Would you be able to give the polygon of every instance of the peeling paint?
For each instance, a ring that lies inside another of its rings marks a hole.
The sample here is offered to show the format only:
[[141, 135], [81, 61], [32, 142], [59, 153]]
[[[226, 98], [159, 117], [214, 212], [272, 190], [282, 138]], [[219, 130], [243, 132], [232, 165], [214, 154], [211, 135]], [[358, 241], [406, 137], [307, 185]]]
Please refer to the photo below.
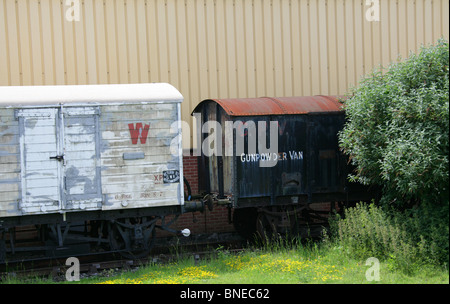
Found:
[[[178, 172], [182, 176], [182, 158], [173, 156], [169, 147], [178, 134], [171, 133], [170, 127], [173, 121], [180, 118], [180, 105], [181, 99], [158, 103], [154, 102], [130, 103], [126, 102], [85, 104], [57, 104], [34, 107], [30, 104], [25, 107], [0, 107], [0, 156], [2, 161], [0, 165], [0, 217], [24, 214], [36, 214], [88, 210], [110, 210], [159, 206], [179, 205], [183, 204], [183, 191], [181, 181], [172, 178], [170, 183], [163, 183], [163, 172]], [[140, 130], [134, 144], [130, 137], [130, 123], [135, 129], [141, 124], [147, 128], [148, 133], [145, 140], [138, 138], [143, 135]], [[7, 113], [11, 118], [5, 118], [2, 113]]]

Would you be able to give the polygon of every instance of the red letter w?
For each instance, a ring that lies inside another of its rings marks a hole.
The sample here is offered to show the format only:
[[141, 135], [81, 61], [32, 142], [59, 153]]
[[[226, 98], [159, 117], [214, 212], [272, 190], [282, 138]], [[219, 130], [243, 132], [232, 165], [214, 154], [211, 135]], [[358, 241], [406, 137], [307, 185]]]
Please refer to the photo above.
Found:
[[132, 144], [137, 144], [137, 142], [140, 135], [140, 143], [145, 145], [149, 130], [149, 126], [150, 125], [146, 124], [143, 129], [142, 124], [143, 123], [136, 123], [136, 127], [134, 127], [134, 124], [130, 123], [129, 125], [128, 123], [131, 138], [132, 142]]

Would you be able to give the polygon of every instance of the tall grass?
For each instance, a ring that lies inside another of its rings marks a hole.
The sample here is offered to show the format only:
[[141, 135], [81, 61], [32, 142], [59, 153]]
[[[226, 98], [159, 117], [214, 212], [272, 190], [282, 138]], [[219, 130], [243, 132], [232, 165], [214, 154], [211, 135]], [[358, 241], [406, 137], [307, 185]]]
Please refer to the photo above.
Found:
[[361, 260], [371, 257], [375, 257], [386, 262], [389, 268], [411, 274], [420, 269], [421, 265], [431, 265], [448, 267], [448, 238], [449, 234], [448, 217], [448, 206], [447, 215], [443, 214], [446, 208], [439, 208], [434, 205], [434, 209], [424, 206], [408, 211], [389, 210], [376, 205], [359, 203], [355, 207], [346, 209], [344, 219], [337, 215], [330, 220], [330, 233], [326, 236], [325, 240], [343, 248], [346, 254]]
[[[420, 272], [410, 275], [406, 275], [389, 267], [389, 262], [381, 261], [380, 266], [380, 280], [370, 281], [367, 276], [368, 267], [365, 262], [366, 258], [360, 259], [350, 253], [341, 244], [328, 241], [323, 242], [313, 241], [301, 242], [280, 238], [267, 243], [262, 247], [250, 247], [243, 251], [235, 252], [222, 246], [216, 248], [215, 252], [198, 260], [192, 255], [186, 255], [168, 263], [161, 264], [152, 262], [137, 269], [122, 272], [108, 271], [98, 276], [83, 279], [79, 282], [61, 282], [59, 283], [104, 284], [331, 284], [366, 284], [381, 283], [385, 284], [410, 283], [431, 283], [448, 284], [448, 270], [440, 268], [435, 268], [425, 265]], [[1, 283], [30, 283], [34, 284], [47, 283], [55, 283], [50, 280], [35, 278], [25, 281], [12, 278]]]

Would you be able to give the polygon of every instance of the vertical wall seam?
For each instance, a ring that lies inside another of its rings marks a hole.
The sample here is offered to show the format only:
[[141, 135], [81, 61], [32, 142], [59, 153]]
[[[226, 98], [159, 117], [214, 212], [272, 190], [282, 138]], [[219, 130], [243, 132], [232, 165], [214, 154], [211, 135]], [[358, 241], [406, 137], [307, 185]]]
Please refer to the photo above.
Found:
[[214, 33], [215, 39], [214, 44], [215, 42], [215, 48], [216, 70], [216, 74], [217, 88], [218, 98], [222, 97], [222, 93], [220, 81], [220, 73], [221, 73], [219, 61], [220, 61], [219, 51], [218, 38], [219, 37], [218, 30], [217, 18], [218, 14], [217, 9], [217, 0], [214, 0]]
[[[181, 76], [181, 72], [180, 53], [179, 46], [177, 45], [176, 55], [177, 61], [177, 73], [174, 74], [176, 74], [177, 82], [180, 86], [182, 82]], [[178, 7], [175, 2], [174, 8], [175, 18], [175, 27], [176, 41], [178, 44], [180, 40], [179, 38], [179, 34], [178, 27], [179, 29], [178, 12]], [[189, 105], [191, 102], [191, 100], [189, 100]]]
[[[301, 19], [298, 23], [299, 28], [298, 29], [298, 38], [300, 42], [299, 47], [299, 52], [298, 56], [300, 57], [299, 62], [300, 70], [300, 74], [299, 72], [300, 77], [299, 82], [301, 90], [300, 89], [301, 95], [304, 95], [303, 78], [304, 77], [303, 72], [304, 68], [303, 64], [303, 60], [301, 59], [303, 55], [301, 40], [302, 35], [301, 34]], [[300, 9], [301, 11], [301, 0], [297, 0], [298, 4], [298, 16], [301, 16]]]
[[[119, 84], [120, 82], [120, 70], [121, 72], [120, 65], [118, 52], [119, 50], [118, 41], [118, 37], [117, 22], [115, 22], [114, 31], [114, 35], [116, 47], [116, 54], [117, 56], [116, 60], [117, 70], [119, 73], [119, 75], [117, 77]], [[117, 20], [117, 2], [115, 2], [114, 5], [114, 20]]]
[[[135, 31], [136, 41], [136, 50], [137, 54], [136, 55], [139, 61], [140, 57], [141, 53], [139, 41], [139, 36], [138, 34], [139, 30], [138, 17], [137, 19], [138, 13], [138, 3], [136, 2], [134, 6], [134, 17], [136, 32]], [[138, 83], [140, 83], [142, 82], [141, 73], [141, 66], [138, 60], [137, 67], [137, 75]]]
[[125, 37], [126, 65], [126, 75], [127, 83], [131, 82], [130, 81], [130, 54], [130, 48], [129, 41], [130, 41], [129, 37], [128, 12], [129, 6], [127, 2], [127, 0], [124, 0], [124, 5], [123, 9], [125, 32]]
[[145, 11], [145, 23], [146, 29], [145, 27], [146, 46], [147, 65], [147, 76], [149, 81], [151, 81], [151, 71], [152, 67], [151, 63], [150, 50], [149, 43], [150, 45], [149, 32], [149, 24], [148, 19], [149, 21], [148, 12], [148, 4], [147, 0], [144, 1]]
[[86, 26], [86, 16], [85, 4], [83, 0], [81, 3], [81, 7], [83, 19], [84, 21], [82, 25], [82, 38], [83, 44], [84, 60], [84, 64], [85, 76], [85, 82], [87, 83], [91, 82], [89, 80], [91, 76], [90, 76], [89, 72], [88, 59], [87, 43]]
[[[170, 45], [170, 41], [169, 37], [168, 37], [170, 33], [169, 29], [168, 16], [168, 9], [167, 0], [165, 0], [164, 11], [164, 22], [166, 29], [166, 35], [165, 40], [167, 51], [168, 53], [166, 58], [167, 60], [167, 68], [168, 82], [171, 82], [173, 71], [171, 71], [170, 58], [170, 54], [172, 50], [171, 51]], [[177, 50], [176, 49], [175, 47], [173, 51]]]
[[8, 22], [6, 5], [6, 1], [4, 0], [3, 0], [4, 14], [5, 32], [5, 39], [6, 43], [5, 48], [7, 56], [7, 65], [8, 81], [8, 85], [11, 85], [12, 81], [11, 80], [11, 63], [10, 56], [9, 43], [10, 45], [9, 37]]
[[[357, 50], [356, 31], [356, 27], [355, 8], [355, 1], [357, 0], [352, 0], [352, 5], [351, 9], [352, 13], [352, 29], [353, 41], [353, 53], [355, 59], [357, 55]], [[352, 82], [354, 86], [356, 86], [358, 82], [357, 76], [357, 72], [356, 59], [354, 63], [353, 61], [353, 72], [352, 70], [353, 77]]]
[[46, 83], [45, 68], [44, 49], [44, 42], [43, 35], [42, 12], [42, 7], [40, 1], [38, 1], [38, 13], [39, 27], [40, 31], [39, 31], [41, 59], [41, 73], [40, 75], [41, 79], [41, 83], [45, 85]]
[[[262, 69], [264, 72], [263, 77], [264, 87], [263, 94], [261, 95], [266, 96], [267, 94], [267, 76], [266, 78], [267, 72], [267, 67], [265, 57], [266, 59], [266, 49], [265, 51], [266, 39], [265, 41], [266, 34], [263, 20], [262, 22], [262, 33], [263, 31], [262, 38], [262, 56], [264, 64], [263, 68]], [[262, 21], [264, 18], [264, 3], [261, 3], [261, 11]]]
[[55, 28], [53, 14], [52, 3], [50, 2], [48, 7], [50, 20], [49, 19], [50, 25], [50, 35], [52, 54], [52, 59], [51, 57], [52, 64], [53, 82], [52, 84], [56, 82], [56, 77], [57, 75], [56, 70], [57, 70], [56, 66], [57, 64], [55, 56], [56, 52], [55, 39], [54, 26]]
[[19, 75], [19, 81], [20, 85], [23, 85], [23, 74], [22, 59], [21, 61], [22, 55], [21, 36], [19, 22], [18, 2], [16, 0], [15, 4], [14, 9], [15, 7], [16, 23], [17, 40], [18, 48], [18, 55]]
[[63, 61], [62, 65], [64, 78], [63, 83], [66, 84], [68, 83], [67, 67], [66, 48], [64, 36], [65, 29], [64, 14], [64, 6], [62, 1], [61, 1], [59, 6], [59, 10], [61, 13], [60, 17], [61, 25], [61, 37], [62, 55]]
[[98, 52], [98, 34], [97, 21], [95, 0], [93, 0], [92, 6], [93, 12], [92, 11], [93, 18], [94, 36], [95, 52], [94, 57], [95, 55], [96, 69], [96, 76], [95, 74], [96, 79], [96, 83], [100, 83], [100, 69], [98, 65], [99, 59]]
[[321, 41], [320, 37], [321, 35], [319, 22], [320, 18], [319, 15], [319, 11], [320, 7], [318, 2], [317, 2], [315, 14], [316, 18], [316, 25], [315, 25], [317, 29], [317, 43], [318, 52], [317, 56], [319, 56], [318, 63], [318, 78], [319, 84], [318, 82], [319, 89], [319, 93], [320, 95], [322, 91], [323, 93], [322, 80], [322, 70], [321, 68], [323, 64], [323, 62], [320, 57], [321, 53], [320, 54], [321, 48], [320, 50], [321, 46], [320, 40]]
[[109, 46], [108, 48], [109, 42], [109, 37], [108, 32], [109, 34], [108, 27], [108, 14], [105, 13], [106, 9], [106, 5], [105, 1], [107, 0], [102, 0], [102, 4], [104, 12], [104, 20], [103, 20], [105, 32], [105, 50], [106, 62], [106, 66], [107, 76], [106, 74], [107, 83], [111, 83], [111, 72], [110, 61]]
[[[208, 32], [205, 26], [204, 33], [205, 37], [206, 59], [205, 57], [206, 65], [206, 75], [208, 80], [208, 84], [206, 90], [208, 99], [211, 95], [211, 76], [212, 74], [210, 65], [209, 45], [209, 41]], [[200, 5], [201, 9], [202, 11], [203, 9], [203, 16], [205, 25], [208, 25], [207, 18], [206, 0], [203, 0], [203, 5]], [[200, 65], [200, 60], [198, 60], [198, 61]]]

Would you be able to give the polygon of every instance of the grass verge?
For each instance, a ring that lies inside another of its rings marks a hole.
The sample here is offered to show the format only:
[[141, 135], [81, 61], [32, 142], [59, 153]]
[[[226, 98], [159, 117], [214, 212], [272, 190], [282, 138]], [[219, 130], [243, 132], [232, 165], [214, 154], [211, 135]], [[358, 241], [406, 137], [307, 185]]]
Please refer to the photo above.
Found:
[[408, 274], [392, 270], [388, 262], [379, 262], [379, 280], [373, 276], [374, 266], [363, 261], [350, 258], [338, 247], [319, 248], [318, 246], [299, 246], [287, 248], [247, 250], [238, 254], [232, 254], [220, 247], [215, 256], [196, 263], [193, 259], [185, 259], [172, 264], [160, 265], [154, 264], [148, 265], [135, 272], [125, 272], [113, 277], [98, 277], [81, 280], [80, 283], [93, 284], [97, 283], [102, 284], [331, 284], [362, 284], [371, 283], [394, 284], [449, 284], [449, 273], [447, 268], [440, 268], [430, 265], [425, 265], [414, 273]]

